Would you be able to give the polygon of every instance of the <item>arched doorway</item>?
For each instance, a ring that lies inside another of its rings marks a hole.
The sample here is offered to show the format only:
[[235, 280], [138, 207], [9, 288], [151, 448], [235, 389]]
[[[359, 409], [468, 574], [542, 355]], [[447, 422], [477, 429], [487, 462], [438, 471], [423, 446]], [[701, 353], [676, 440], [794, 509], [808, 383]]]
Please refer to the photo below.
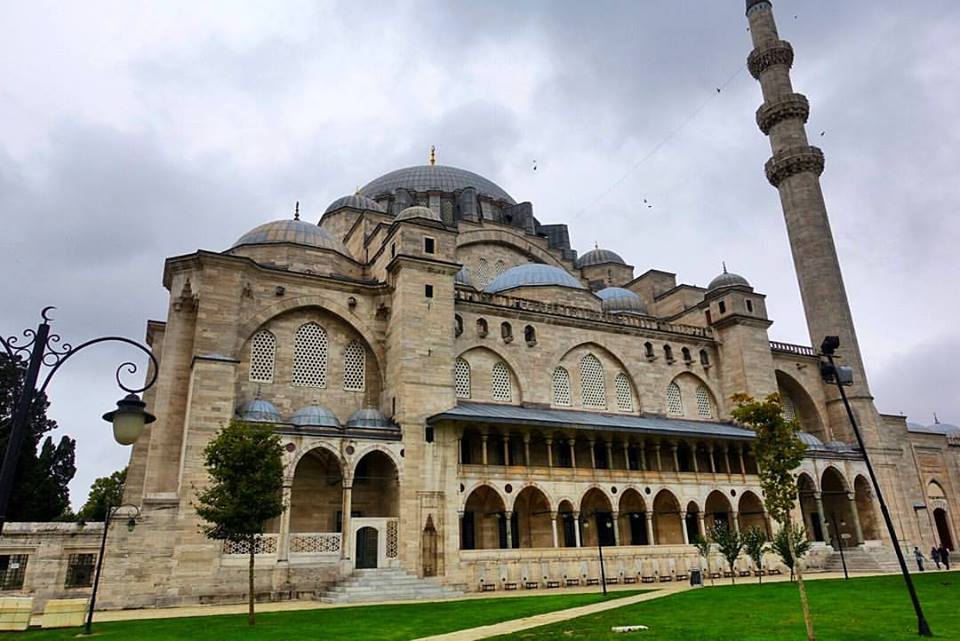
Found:
[[729, 529], [733, 529], [732, 514], [732, 507], [730, 502], [724, 494], [718, 490], [714, 490], [708, 496], [705, 503], [706, 524], [708, 528], [720, 524], [726, 525]]
[[802, 518], [808, 541], [815, 542], [824, 540], [824, 532], [816, 502], [816, 484], [810, 476], [802, 472], [798, 478], [798, 489], [800, 509]]
[[850, 489], [846, 480], [835, 467], [828, 467], [824, 472], [821, 478], [821, 493], [825, 519], [829, 521], [830, 542], [836, 549], [839, 545], [838, 536], [844, 540], [844, 545], [857, 545], [854, 521], [850, 496]]
[[740, 527], [742, 532], [746, 532], [752, 529], [757, 529], [765, 533], [768, 538], [771, 536], [763, 505], [758, 496], [754, 493], [750, 491], [746, 491], [741, 495], [738, 508]]
[[374, 450], [363, 456], [355, 466], [352, 497], [352, 512], [358, 517], [398, 517], [399, 482], [397, 469], [392, 459], [382, 451]]
[[604, 492], [597, 488], [591, 488], [581, 499], [580, 513], [581, 517], [581, 538], [583, 546], [598, 546], [598, 536], [600, 545], [607, 546], [615, 546], [615, 536], [613, 531], [612, 508], [609, 500]]
[[646, 524], [646, 508], [642, 497], [637, 490], [629, 488], [621, 495], [619, 503], [620, 527], [620, 542], [627, 545], [646, 545], [650, 543], [648, 536]]
[[871, 486], [864, 476], [858, 475], [854, 481], [856, 507], [859, 518], [864, 539], [867, 540], [879, 540], [881, 537], [880, 532], [879, 521], [877, 517], [873, 495]]
[[533, 486], [526, 486], [516, 497], [513, 508], [517, 532], [513, 535], [518, 538], [519, 548], [546, 548], [553, 547], [553, 527], [551, 523], [551, 514], [549, 502], [541, 490]]
[[659, 545], [683, 544], [683, 525], [680, 515], [680, 506], [676, 497], [668, 490], [664, 489], [657, 494], [653, 502], [655, 543]]
[[365, 526], [358, 529], [356, 533], [356, 568], [361, 569], [369, 569], [378, 567], [378, 551], [379, 547], [378, 532], [375, 527]]
[[947, 514], [945, 508], [935, 508], [933, 512], [934, 520], [939, 540], [944, 547], [951, 551], [955, 549], [947, 518]]
[[684, 527], [686, 528], [688, 541], [692, 543], [696, 541], [700, 535], [699, 527], [700, 513], [699, 507], [693, 500], [687, 503]]
[[340, 461], [334, 453], [324, 448], [316, 448], [306, 453], [297, 463], [291, 488], [289, 514], [290, 552], [296, 554], [323, 551], [339, 552], [341, 539], [337, 533], [342, 533], [343, 482]]
[[473, 490], [468, 497], [461, 522], [461, 549], [495, 549], [507, 547], [505, 512], [504, 502], [498, 493], [490, 486], [482, 485]]
[[558, 517], [559, 521], [558, 525], [559, 531], [559, 542], [562, 547], [577, 547], [577, 524], [574, 515], [573, 504], [568, 500], [562, 500], [558, 507]]

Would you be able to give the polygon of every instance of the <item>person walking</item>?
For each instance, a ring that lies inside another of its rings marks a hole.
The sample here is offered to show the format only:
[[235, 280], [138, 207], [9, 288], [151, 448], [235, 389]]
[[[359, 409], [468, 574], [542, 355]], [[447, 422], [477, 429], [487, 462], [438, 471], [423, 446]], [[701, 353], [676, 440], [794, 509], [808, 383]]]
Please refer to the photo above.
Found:
[[949, 571], [950, 567], [949, 563], [950, 555], [949, 551], [942, 543], [939, 549], [940, 559], [943, 564], [945, 569]]
[[931, 558], [935, 564], [938, 570], [941, 569], [940, 562], [940, 552], [938, 547], [935, 544], [931, 549]]
[[919, 548], [915, 546], [914, 550], [914, 554], [918, 568], [918, 571], [923, 572], [924, 568], [923, 561], [924, 563], [925, 558]]

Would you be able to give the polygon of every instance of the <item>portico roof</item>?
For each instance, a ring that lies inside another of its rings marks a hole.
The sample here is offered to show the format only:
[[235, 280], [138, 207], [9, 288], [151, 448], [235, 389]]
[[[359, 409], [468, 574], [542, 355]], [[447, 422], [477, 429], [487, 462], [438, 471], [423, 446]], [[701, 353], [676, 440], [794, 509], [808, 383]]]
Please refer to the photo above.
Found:
[[697, 437], [709, 437], [739, 440], [753, 440], [754, 432], [725, 422], [684, 420], [654, 415], [633, 415], [527, 407], [487, 403], [461, 402], [457, 406], [428, 418], [426, 423], [433, 424], [444, 421], [459, 422], [475, 422], [508, 425], [523, 425], [554, 428], [570, 428], [594, 431], [598, 430], [627, 432], [640, 434]]

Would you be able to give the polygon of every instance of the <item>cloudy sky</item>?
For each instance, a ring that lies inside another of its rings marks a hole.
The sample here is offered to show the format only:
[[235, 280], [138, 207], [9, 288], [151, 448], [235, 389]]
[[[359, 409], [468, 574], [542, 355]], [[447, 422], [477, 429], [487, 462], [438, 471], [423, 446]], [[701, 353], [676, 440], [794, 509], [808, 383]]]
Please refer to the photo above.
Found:
[[[610, 2], [122, 2], [46, 3], [0, 2], [0, 262], [0, 333], [8, 335], [34, 324], [43, 305], [57, 305], [55, 328], [73, 342], [109, 333], [142, 339], [146, 320], [164, 318], [167, 296], [160, 282], [164, 258], [201, 248], [220, 251], [257, 223], [290, 216], [297, 199], [307, 220], [316, 220], [329, 202], [393, 168], [425, 163], [430, 145], [437, 145], [439, 161], [489, 176], [519, 200], [530, 200], [540, 221], [569, 223], [574, 245], [583, 252], [597, 242], [620, 253], [641, 272], [651, 267], [674, 271], [682, 282], [704, 285], [719, 272], [722, 259], [768, 296], [772, 339], [809, 344], [778, 198], [762, 174], [770, 147], [753, 122], [761, 92], [743, 65], [751, 47], [741, 0]], [[776, 0], [781, 35], [795, 46], [794, 84], [812, 103], [808, 132], [828, 157], [823, 186], [877, 407], [928, 424], [936, 411], [943, 420], [960, 423], [958, 261], [960, 182], [960, 9], [955, 2]], [[61, 431], [78, 437], [78, 472], [72, 487], [74, 504], [82, 502], [92, 479], [125, 465], [128, 456], [99, 418], [118, 398], [112, 368], [131, 353], [104, 345], [70, 361], [49, 389]], [[644, 197], [655, 206], [645, 209], [633, 204]]]

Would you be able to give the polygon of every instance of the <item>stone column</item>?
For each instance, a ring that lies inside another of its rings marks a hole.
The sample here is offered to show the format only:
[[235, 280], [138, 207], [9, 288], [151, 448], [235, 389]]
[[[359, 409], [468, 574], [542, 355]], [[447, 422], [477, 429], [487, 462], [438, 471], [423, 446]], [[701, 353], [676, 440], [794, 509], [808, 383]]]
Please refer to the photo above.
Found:
[[623, 444], [624, 468], [626, 470], [630, 470], [629, 447], [629, 441], [624, 439]]
[[707, 447], [708, 456], [710, 464], [710, 470], [711, 474], [716, 474], [716, 464], [714, 454], [714, 446], [711, 442]]
[[576, 547], [581, 547], [580, 520], [580, 513], [575, 511], [572, 514], [574, 524], [575, 540]]
[[864, 542], [864, 538], [857, 508], [855, 494], [848, 491], [847, 496], [849, 503], [850, 511], [854, 527], [854, 531], [857, 545], [862, 545]]
[[464, 511], [459, 509], [458, 514], [458, 533], [459, 537], [457, 547], [459, 549], [463, 549], [463, 544], [464, 534], [463, 529]]
[[729, 455], [729, 449], [727, 445], [724, 445], [722, 449], [725, 468], [725, 472], [727, 473], [728, 477], [731, 475], [731, 471]]
[[672, 453], [673, 465], [673, 471], [679, 474], [680, 470], [678, 455], [678, 446], [675, 442], [670, 445]]
[[576, 469], [577, 465], [576, 464], [575, 441], [575, 439], [571, 438], [567, 440], [570, 448], [571, 468]]
[[549, 437], [546, 438], [547, 458], [547, 462], [548, 468], [553, 468], [553, 452], [552, 447], [553, 443], [553, 439]]
[[457, 460], [458, 464], [463, 464], [463, 460], [462, 453], [463, 449], [462, 444], [462, 436], [458, 436], [456, 440], [457, 452]]
[[746, 471], [745, 461], [744, 454], [744, 448], [741, 446], [738, 450], [738, 455], [740, 468], [742, 477], [745, 477], [747, 472]]
[[695, 442], [691, 448], [692, 462], [692, 468], [695, 474], [699, 474], [698, 451], [698, 446]]
[[513, 511], [505, 511], [504, 514], [505, 523], [506, 543], [506, 549], [512, 549], [513, 547], [512, 543], [513, 539], [512, 534], [512, 519]]
[[614, 468], [612, 442], [613, 441], [607, 440], [605, 442], [607, 458], [607, 463], [608, 469], [614, 469]]
[[283, 562], [288, 561], [291, 511], [291, 504], [292, 486], [284, 483], [282, 493], [282, 502], [285, 508], [280, 517], [278, 545], [278, 561]]
[[489, 435], [485, 432], [481, 434], [482, 452], [482, 464], [486, 466], [489, 464], [488, 459], [488, 441]]
[[683, 540], [684, 544], [690, 544], [686, 521], [687, 513], [686, 511], [680, 511], [681, 524], [681, 528], [683, 536]]
[[551, 512], [551, 519], [552, 533], [553, 547], [558, 549], [559, 545], [559, 541], [557, 521], [559, 514], [558, 512]]
[[611, 514], [613, 532], [614, 536], [614, 545], [619, 547], [620, 543], [619, 522], [619, 512], [614, 510]]
[[662, 472], [661, 448], [659, 442], [654, 443], [654, 450], [656, 463], [656, 467], [658, 472]]
[[597, 468], [595, 451], [595, 447], [596, 443], [595, 439], [589, 439], [588, 442], [589, 442], [591, 462], [591, 469], [595, 469]]
[[503, 443], [503, 451], [504, 465], [508, 467], [511, 463], [510, 456], [510, 437], [508, 433], [502, 437]]
[[352, 500], [352, 479], [345, 478], [343, 482], [341, 529], [341, 559], [352, 559], [350, 540], [351, 542], [351, 534], [350, 530], [351, 524]]
[[826, 519], [823, 505], [821, 492], [814, 492], [814, 496], [823, 534], [824, 542], [830, 544], [831, 538], [829, 532], [829, 524]]
[[523, 437], [524, 445], [524, 463], [526, 467], [530, 467], [530, 447], [531, 437], [529, 433], [525, 433]]
[[738, 511], [732, 511], [731, 516], [733, 523], [734, 531], [738, 533], [740, 532], [740, 528], [739, 515]]
[[653, 519], [653, 512], [648, 510], [645, 514], [646, 520], [647, 536], [649, 545], [655, 545], [656, 543], [654, 534]]
[[648, 469], [646, 454], [646, 445], [645, 441], [641, 440], [638, 445], [640, 461], [641, 470], [645, 471], [649, 470]]
[[697, 512], [698, 524], [698, 529], [700, 536], [706, 538], [705, 516], [703, 512]]

